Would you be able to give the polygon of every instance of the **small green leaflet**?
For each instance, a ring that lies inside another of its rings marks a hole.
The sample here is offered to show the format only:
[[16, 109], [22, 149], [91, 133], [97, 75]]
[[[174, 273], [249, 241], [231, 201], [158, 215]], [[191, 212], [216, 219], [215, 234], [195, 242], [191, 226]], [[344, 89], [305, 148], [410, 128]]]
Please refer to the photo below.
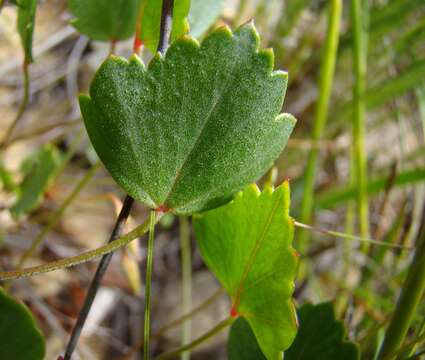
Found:
[[261, 350], [268, 360], [275, 360], [282, 357], [281, 353], [290, 346], [297, 332], [297, 322], [292, 297], [298, 256], [292, 246], [294, 231], [293, 221], [289, 215], [290, 198], [289, 197], [289, 182], [285, 182], [274, 190], [268, 186], [261, 193], [256, 185], [251, 185], [237, 195], [231, 203], [219, 208], [194, 217], [194, 229], [203, 259], [209, 268], [216, 276], [231, 298], [232, 304], [231, 315], [245, 318], [252, 328]]
[[32, 46], [33, 40], [33, 36], [35, 24], [35, 17], [37, 4], [37, 0], [20, 0], [15, 2], [18, 8], [17, 26], [21, 41], [24, 50], [25, 56], [25, 63], [28, 64], [33, 62]]
[[45, 352], [45, 344], [44, 339], [40, 331], [37, 327], [34, 318], [25, 305], [19, 303], [9, 296], [0, 288], [0, 359], [21, 360], [43, 360]]
[[59, 152], [56, 147], [50, 144], [46, 144], [30, 161], [25, 162], [23, 166], [23, 170], [26, 174], [19, 190], [20, 193], [16, 202], [10, 210], [12, 216], [16, 219], [33, 210], [38, 206], [44, 194], [54, 177], [62, 162]]
[[280, 114], [287, 83], [287, 74], [280, 71], [273, 72], [273, 54], [271, 50], [259, 50], [259, 36], [252, 24], [247, 24], [233, 33], [226, 27], [215, 30], [200, 44], [188, 35], [172, 43], [164, 58], [161, 54], [156, 54], [147, 69], [137, 56], [132, 56], [129, 61], [120, 57], [112, 56], [104, 62], [98, 71], [90, 87], [90, 96], [80, 96], [80, 105], [89, 137], [97, 153], [115, 180], [128, 194], [152, 208], [169, 210], [177, 214], [191, 214], [219, 206], [228, 201], [235, 193], [263, 175], [282, 151], [295, 124], [295, 119], [290, 114]]
[[87, 35], [91, 40], [108, 41], [115, 41], [127, 39], [133, 35], [135, 31], [137, 17], [139, 6], [139, 0], [69, 0], [69, 7], [74, 18], [71, 22], [74, 27], [81, 33]]
[[223, 0], [191, 0], [191, 5], [189, 14], [188, 18], [190, 26], [190, 35], [196, 38], [198, 38], [205, 34], [205, 33], [217, 20], [220, 15], [222, 8]]
[[[139, 24], [140, 30], [139, 39], [152, 53], [156, 53], [159, 41], [160, 33], [160, 27], [162, 6], [163, 0], [141, 0], [140, 7]], [[171, 37], [171, 41], [173, 41], [185, 34], [189, 31], [189, 27], [187, 19], [190, 7], [190, 0], [180, 0], [174, 1], [173, 12], [173, 16]]]
[[332, 302], [328, 302], [315, 305], [309, 304], [303, 305], [298, 311], [298, 316], [300, 325], [298, 333], [291, 347], [285, 353], [285, 360], [308, 360], [312, 359], [319, 360], [339, 359], [348, 360], [356, 360], [360, 359], [360, 355], [358, 347], [355, 343], [345, 340], [346, 332], [343, 323], [335, 318]]
[[[345, 330], [342, 322], [335, 319], [332, 303], [323, 303], [316, 305], [307, 304], [301, 307], [298, 311], [300, 326], [295, 340], [291, 346], [284, 354], [284, 360], [340, 360], [356, 360], [360, 359], [360, 355], [358, 347], [355, 343], [344, 340], [345, 334]], [[253, 332], [247, 321], [241, 318], [232, 324], [228, 342], [228, 348], [229, 360], [266, 360], [261, 352]]]

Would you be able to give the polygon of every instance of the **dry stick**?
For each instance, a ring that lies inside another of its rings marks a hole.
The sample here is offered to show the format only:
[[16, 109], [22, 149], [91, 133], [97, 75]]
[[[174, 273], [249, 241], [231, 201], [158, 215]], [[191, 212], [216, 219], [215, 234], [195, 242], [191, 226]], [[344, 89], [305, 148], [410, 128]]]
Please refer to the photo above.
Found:
[[[81, 312], [71, 335], [71, 337], [66, 350], [64, 360], [70, 360], [72, 353], [75, 348], [83, 327], [99, 287], [102, 278], [110, 262], [113, 253], [111, 253], [106, 255], [102, 258], [91, 285]], [[160, 29], [160, 35], [158, 47], [158, 52], [163, 52], [167, 49], [171, 32], [173, 4], [173, 0], [163, 0]], [[124, 204], [112, 235], [111, 234], [110, 242], [120, 235], [120, 233], [131, 209], [134, 200], [129, 196], [127, 195]], [[147, 315], [147, 321], [149, 321], [150, 312], [149, 309], [145, 309], [145, 316]], [[147, 337], [149, 338], [149, 327], [145, 320], [145, 333], [147, 329], [148, 331]], [[125, 218], [120, 215], [124, 213], [126, 213]], [[119, 222], [121, 218], [122, 224]], [[149, 297], [147, 293], [145, 297]], [[148, 268], [148, 274], [150, 271]]]
[[8, 144], [11, 136], [14, 130], [21, 119], [23, 115], [28, 104], [29, 96], [29, 61], [25, 60], [22, 67], [23, 71], [23, 75], [24, 87], [23, 97], [16, 116], [12, 124], [8, 128], [4, 137], [0, 145], [0, 149], [5, 148]]
[[[87, 294], [82, 308], [80, 312], [76, 323], [72, 331], [71, 336], [66, 349], [64, 357], [64, 360], [70, 360], [73, 352], [74, 351], [86, 320], [103, 277], [112, 258], [113, 252], [111, 252], [103, 256], [100, 262]], [[134, 200], [133, 198], [127, 195], [124, 201], [122, 208], [110, 237], [109, 242], [116, 240], [122, 233], [127, 219], [130, 213]]]

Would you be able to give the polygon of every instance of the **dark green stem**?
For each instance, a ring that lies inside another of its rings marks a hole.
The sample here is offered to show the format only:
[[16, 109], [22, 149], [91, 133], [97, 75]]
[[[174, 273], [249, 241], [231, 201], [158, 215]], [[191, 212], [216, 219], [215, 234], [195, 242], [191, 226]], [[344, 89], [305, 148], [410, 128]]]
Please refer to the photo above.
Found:
[[407, 277], [402, 290], [389, 326], [387, 330], [378, 356], [378, 360], [382, 360], [393, 359], [395, 354], [402, 345], [404, 340], [418, 307], [425, 292], [425, 208], [422, 217], [422, 225], [417, 240], [416, 251], [408, 271]]

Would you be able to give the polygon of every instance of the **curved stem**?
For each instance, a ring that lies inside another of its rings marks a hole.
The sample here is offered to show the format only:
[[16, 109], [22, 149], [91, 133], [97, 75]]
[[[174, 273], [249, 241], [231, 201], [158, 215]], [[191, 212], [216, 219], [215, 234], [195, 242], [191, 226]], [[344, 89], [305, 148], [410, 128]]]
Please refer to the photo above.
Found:
[[0, 145], [0, 149], [2, 149], [8, 145], [12, 134], [17, 125], [21, 119], [23, 115], [28, 104], [29, 98], [29, 85], [30, 81], [29, 76], [29, 63], [25, 60], [22, 67], [23, 73], [23, 82], [24, 88], [23, 93], [23, 97], [16, 116], [12, 124], [8, 128], [4, 137]]
[[[16, 270], [0, 272], [0, 281], [4, 280], [21, 278], [36, 275], [74, 266], [86, 262], [114, 251], [125, 246], [135, 239], [142, 236], [148, 231], [149, 223], [149, 219], [142, 224], [138, 226], [130, 232], [106, 245], [83, 253], [79, 255], [62, 259], [44, 264], [19, 270]], [[160, 217], [159, 215], [156, 220], [159, 221]]]
[[194, 348], [220, 332], [227, 327], [232, 324], [235, 319], [230, 317], [221, 322], [212, 329], [192, 342], [184, 346], [183, 346], [176, 350], [162, 354], [155, 358], [155, 360], [161, 360], [170, 359], [175, 357], [183, 352], [187, 351]]
[[[64, 360], [70, 360], [73, 352], [74, 351], [86, 320], [104, 275], [112, 258], [113, 253], [110, 253], [103, 256], [96, 271], [95, 275], [92, 281], [76, 323], [72, 331], [71, 336], [66, 349], [64, 357]], [[122, 232], [134, 202], [133, 198], [127, 195], [125, 199], [121, 210], [109, 239], [109, 243], [110, 243], [117, 239]]]
[[150, 343], [150, 314], [151, 286], [153, 263], [154, 237], [155, 222], [156, 214], [155, 210], [151, 210], [150, 214], [149, 235], [147, 249], [147, 254], [145, 290], [145, 301], [144, 324], [144, 359], [147, 360], [149, 359]]

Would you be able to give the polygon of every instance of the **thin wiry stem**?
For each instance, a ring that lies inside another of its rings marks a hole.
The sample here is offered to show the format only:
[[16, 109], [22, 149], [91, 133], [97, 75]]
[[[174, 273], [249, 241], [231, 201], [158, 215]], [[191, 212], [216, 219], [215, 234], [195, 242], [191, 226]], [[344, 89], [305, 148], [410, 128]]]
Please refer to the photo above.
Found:
[[[192, 260], [190, 236], [190, 230], [188, 218], [183, 215], [180, 219], [180, 231], [181, 253], [182, 284], [182, 314], [189, 312], [192, 307]], [[191, 317], [182, 323], [182, 332], [181, 341], [183, 346], [187, 344], [191, 341]], [[190, 352], [188, 351], [181, 354], [181, 360], [190, 360]]]
[[296, 221], [294, 221], [294, 225], [300, 228], [306, 229], [328, 235], [346, 239], [349, 240], [359, 241], [364, 243], [373, 244], [386, 247], [397, 249], [409, 250], [413, 250], [413, 248], [409, 246], [402, 245], [396, 244], [392, 244], [384, 241], [380, 241], [368, 238], [363, 237], [330, 230], [328, 230], [313, 226], [309, 225]]
[[[73, 352], [74, 351], [86, 320], [104, 275], [112, 258], [113, 253], [108, 254], [103, 256], [96, 271], [95, 275], [92, 281], [76, 323], [72, 331], [71, 336], [66, 349], [64, 357], [64, 360], [70, 360]], [[109, 242], [112, 242], [118, 238], [123, 231], [126, 222], [134, 202], [133, 198], [127, 195], [124, 201], [122, 208], [110, 237]]]
[[147, 249], [146, 273], [145, 288], [145, 300], [144, 323], [144, 359], [147, 360], [149, 359], [150, 345], [150, 313], [151, 291], [151, 286], [153, 265], [154, 235], [156, 211], [151, 209], [150, 216], [149, 235]]

